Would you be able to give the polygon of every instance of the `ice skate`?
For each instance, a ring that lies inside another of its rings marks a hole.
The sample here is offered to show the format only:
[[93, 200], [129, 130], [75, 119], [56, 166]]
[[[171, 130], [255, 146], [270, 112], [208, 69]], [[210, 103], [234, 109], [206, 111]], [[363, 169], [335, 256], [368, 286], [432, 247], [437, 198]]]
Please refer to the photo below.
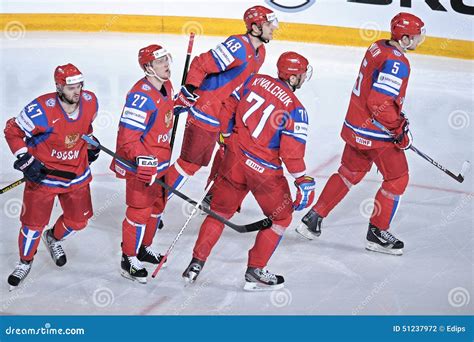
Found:
[[197, 259], [193, 257], [189, 265], [183, 273], [182, 276], [185, 281], [186, 282], [190, 284], [194, 283], [199, 274], [200, 273], [205, 262]]
[[245, 281], [244, 290], [249, 291], [269, 291], [276, 290], [280, 289], [284, 287], [284, 276], [274, 274], [269, 272], [265, 269], [260, 268], [248, 267], [245, 276]]
[[32, 265], [32, 261], [28, 261], [20, 260], [13, 271], [9, 276], [8, 278], [8, 282], [10, 286], [10, 291], [12, 291], [18, 288], [21, 283], [22, 283], [29, 273], [31, 269]]
[[296, 232], [308, 239], [312, 241], [315, 237], [319, 237], [321, 234], [321, 226], [323, 217], [319, 216], [315, 211], [311, 209], [302, 219], [302, 223], [296, 228]]
[[396, 255], [402, 255], [403, 253], [404, 243], [396, 238], [389, 232], [385, 230], [381, 230], [375, 226], [369, 223], [369, 227], [367, 235], [367, 242], [366, 249], [372, 251], [389, 254]]
[[147, 284], [147, 277], [148, 273], [141, 262], [136, 256], [128, 256], [122, 253], [121, 266], [121, 275], [126, 278], [134, 281], [135, 280], [142, 284]]
[[46, 229], [42, 235], [42, 239], [50, 253], [53, 260], [57, 266], [61, 267], [65, 265], [67, 261], [65, 253], [61, 245], [60, 241], [55, 238], [53, 233], [53, 229]]

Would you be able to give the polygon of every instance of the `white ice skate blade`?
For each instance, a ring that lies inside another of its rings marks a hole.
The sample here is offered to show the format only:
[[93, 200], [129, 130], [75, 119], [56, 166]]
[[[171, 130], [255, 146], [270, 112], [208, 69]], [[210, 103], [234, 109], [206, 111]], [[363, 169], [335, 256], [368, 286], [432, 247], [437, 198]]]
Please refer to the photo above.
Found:
[[313, 240], [317, 236], [310, 231], [309, 230], [306, 226], [306, 225], [302, 223], [298, 226], [297, 226], [295, 231], [299, 234], [305, 238], [309, 240]]
[[268, 285], [260, 283], [252, 282], [248, 282], [246, 281], [243, 289], [246, 291], [253, 292], [267, 291], [271, 291], [278, 290], [284, 288], [284, 283], [275, 285]]
[[17, 286], [9, 285], [9, 292], [15, 291], [16, 290], [20, 287], [21, 283], [21, 281]]
[[183, 276], [183, 282], [184, 280], [186, 286], [189, 285], [193, 284], [196, 280], [197, 278], [197, 274], [196, 276], [195, 272], [190, 272], [189, 275], [191, 276], [187, 277]]
[[381, 246], [376, 243], [371, 242], [367, 242], [366, 249], [372, 251], [387, 254], [401, 256], [399, 255], [403, 255], [403, 249], [392, 249], [386, 248]]
[[130, 275], [127, 271], [123, 270], [121, 270], [121, 275], [125, 278], [133, 281], [137, 281], [141, 284], [146, 284], [147, 282], [147, 278], [145, 277], [135, 277]]

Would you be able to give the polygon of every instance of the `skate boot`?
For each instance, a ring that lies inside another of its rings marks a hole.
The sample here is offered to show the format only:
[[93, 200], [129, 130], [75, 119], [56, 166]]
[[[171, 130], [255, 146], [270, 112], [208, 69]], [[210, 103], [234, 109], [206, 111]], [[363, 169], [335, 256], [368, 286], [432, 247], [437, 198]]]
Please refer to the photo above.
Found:
[[136, 256], [128, 256], [122, 253], [121, 266], [121, 275], [126, 278], [134, 281], [135, 280], [142, 284], [147, 284], [147, 277], [148, 273], [141, 262], [140, 262]]
[[191, 284], [195, 281], [203, 267], [205, 263], [204, 261], [199, 260], [193, 257], [189, 265], [183, 273], [182, 276], [185, 281], [186, 282]]
[[65, 265], [67, 261], [65, 253], [60, 243], [60, 240], [56, 240], [54, 236], [53, 229], [48, 229], [44, 231], [42, 235], [42, 239], [50, 253], [53, 260], [57, 266], [61, 267]]
[[32, 266], [32, 261], [28, 261], [20, 260], [13, 271], [9, 276], [8, 278], [8, 282], [10, 286], [10, 291], [11, 291], [17, 288], [23, 281], [26, 278], [30, 271]]
[[296, 232], [308, 239], [311, 240], [321, 235], [321, 226], [323, 217], [319, 216], [315, 211], [311, 209], [302, 219], [302, 223], [296, 228]]
[[[145, 262], [153, 264], [158, 264], [162, 261], [160, 260], [164, 257], [162, 255], [155, 252], [148, 246], [141, 245], [139, 251], [137, 255], [137, 259], [142, 262]], [[166, 261], [165, 261], [162, 266], [163, 268], [166, 267]]]
[[250, 267], [248, 267], [245, 276], [245, 281], [244, 290], [249, 291], [263, 291], [276, 290], [280, 289], [284, 287], [284, 276], [274, 274], [269, 272], [265, 269]]
[[385, 230], [381, 230], [375, 226], [369, 223], [369, 227], [367, 235], [367, 242], [366, 249], [372, 251], [389, 254], [396, 255], [402, 255], [403, 253], [404, 243], [396, 238], [389, 232]]

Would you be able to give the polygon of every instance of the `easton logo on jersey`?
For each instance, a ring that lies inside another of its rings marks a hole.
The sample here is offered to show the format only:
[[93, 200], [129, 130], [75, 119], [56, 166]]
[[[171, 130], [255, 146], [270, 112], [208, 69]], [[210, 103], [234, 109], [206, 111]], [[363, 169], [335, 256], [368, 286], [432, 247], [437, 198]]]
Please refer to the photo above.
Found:
[[65, 146], [68, 150], [69, 149], [75, 146], [79, 139], [80, 135], [79, 133], [75, 133], [67, 135], [66, 134], [65, 141]]

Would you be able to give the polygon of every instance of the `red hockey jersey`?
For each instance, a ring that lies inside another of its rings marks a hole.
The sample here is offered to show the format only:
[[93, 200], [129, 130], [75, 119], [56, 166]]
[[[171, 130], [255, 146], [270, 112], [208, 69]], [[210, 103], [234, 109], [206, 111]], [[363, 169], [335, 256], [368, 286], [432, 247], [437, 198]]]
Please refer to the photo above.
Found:
[[410, 71], [410, 65], [405, 55], [396, 48], [388, 44], [388, 40], [379, 40], [369, 47], [362, 62], [357, 80], [353, 89], [349, 106], [341, 134], [342, 138], [348, 143], [362, 149], [382, 147], [393, 141], [390, 135], [383, 131], [372, 123], [373, 118], [390, 130], [398, 128], [402, 122], [401, 112], [407, 87]]
[[254, 48], [247, 35], [235, 35], [229, 37], [226, 41], [220, 44], [215, 48], [194, 58], [191, 64], [189, 72], [187, 76], [186, 83], [196, 86], [198, 88], [195, 92], [199, 97], [195, 105], [190, 108], [189, 114], [193, 116], [197, 125], [209, 131], [220, 131], [220, 112], [222, 104], [232, 93], [239, 88], [248, 77], [258, 72], [265, 59], [265, 48], [263, 44], [257, 49]]
[[59, 189], [70, 189], [88, 184], [92, 178], [88, 162], [87, 143], [80, 137], [84, 134], [92, 134], [92, 123], [98, 111], [98, 102], [94, 93], [83, 90], [79, 104], [79, 113], [77, 118], [73, 120], [65, 112], [60, 104], [57, 93], [51, 93], [40, 96], [26, 106], [17, 117], [9, 120], [4, 131], [7, 142], [12, 152], [16, 155], [23, 152], [28, 152], [44, 163], [47, 168], [72, 172], [77, 175], [76, 179], [68, 181], [58, 177], [49, 176], [40, 183], [44, 186]]
[[[137, 156], [153, 156], [157, 158], [159, 163], [157, 169], [159, 175], [169, 167], [171, 158], [170, 145], [171, 132], [173, 124], [173, 89], [170, 80], [164, 83], [161, 91], [157, 90], [146, 78], [141, 78], [132, 88], [127, 95], [125, 104], [120, 118], [116, 148], [117, 154], [129, 161], [134, 162]], [[136, 174], [129, 167], [117, 160], [112, 160], [111, 168], [119, 178], [127, 177]]]
[[254, 167], [263, 169], [280, 170], [283, 162], [290, 173], [296, 178], [305, 174], [306, 170], [304, 159], [306, 142], [308, 130], [308, 117], [307, 112], [294, 93], [285, 82], [266, 75], [256, 74], [247, 80], [237, 94], [239, 102], [235, 101], [237, 105], [235, 117], [235, 125], [233, 139], [235, 149], [239, 148], [244, 155], [255, 163]]

